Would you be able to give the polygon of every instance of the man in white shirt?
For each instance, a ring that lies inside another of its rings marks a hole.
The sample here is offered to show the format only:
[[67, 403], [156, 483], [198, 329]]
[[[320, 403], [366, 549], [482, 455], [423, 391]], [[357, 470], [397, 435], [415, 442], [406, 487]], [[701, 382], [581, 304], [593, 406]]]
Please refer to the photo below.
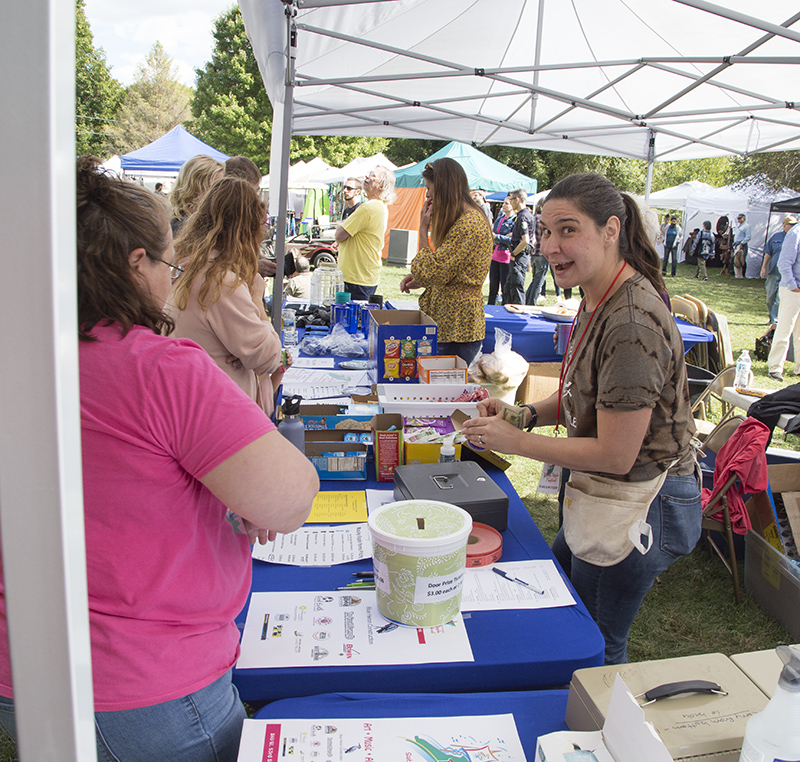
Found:
[[733, 244], [734, 250], [734, 269], [736, 278], [741, 278], [745, 277], [747, 264], [748, 245], [751, 238], [751, 227], [746, 221], [746, 214], [740, 213], [737, 218], [738, 224], [739, 225], [735, 233]]

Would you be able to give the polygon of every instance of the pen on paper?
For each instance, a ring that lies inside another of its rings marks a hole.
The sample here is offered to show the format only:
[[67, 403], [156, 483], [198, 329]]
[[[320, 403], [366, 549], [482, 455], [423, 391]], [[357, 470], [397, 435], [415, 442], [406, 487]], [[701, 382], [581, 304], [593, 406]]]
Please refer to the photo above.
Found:
[[545, 591], [537, 589], [525, 581], [512, 575], [497, 567], [492, 567], [492, 571], [510, 581], [521, 585], [540, 595], [544, 595]]
[[359, 571], [352, 574], [352, 576], [361, 579], [370, 578], [374, 578], [374, 572]]
[[269, 617], [269, 613], [264, 615], [264, 620], [262, 628], [261, 636], [260, 640], [265, 640], [267, 636]]

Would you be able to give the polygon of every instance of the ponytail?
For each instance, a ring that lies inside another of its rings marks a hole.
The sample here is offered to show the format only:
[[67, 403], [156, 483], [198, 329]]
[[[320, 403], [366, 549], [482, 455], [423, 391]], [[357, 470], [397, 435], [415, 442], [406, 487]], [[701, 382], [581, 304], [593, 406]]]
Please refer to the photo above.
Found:
[[619, 193], [624, 203], [627, 218], [622, 226], [620, 241], [620, 252], [627, 263], [647, 278], [659, 294], [667, 290], [661, 274], [661, 261], [648, 235], [638, 206], [634, 199], [626, 193]]

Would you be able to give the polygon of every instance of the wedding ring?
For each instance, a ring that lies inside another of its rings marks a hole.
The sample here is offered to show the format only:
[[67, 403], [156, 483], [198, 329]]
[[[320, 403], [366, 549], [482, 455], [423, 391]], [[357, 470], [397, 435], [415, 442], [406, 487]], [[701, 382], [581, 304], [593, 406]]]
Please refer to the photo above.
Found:
[[479, 434], [478, 441], [479, 439], [479, 444], [481, 445], [483, 444], [482, 435]]

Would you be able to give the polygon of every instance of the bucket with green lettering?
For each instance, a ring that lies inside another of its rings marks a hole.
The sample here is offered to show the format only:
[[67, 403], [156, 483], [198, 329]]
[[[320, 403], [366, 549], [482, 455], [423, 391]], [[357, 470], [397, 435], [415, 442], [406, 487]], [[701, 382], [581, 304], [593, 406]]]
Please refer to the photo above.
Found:
[[407, 500], [384, 505], [370, 514], [368, 521], [373, 547], [373, 556], [378, 610], [386, 618], [402, 624], [421, 627], [437, 626], [449, 622], [459, 614], [466, 559], [466, 548], [472, 525], [471, 515], [456, 505], [429, 500]]

